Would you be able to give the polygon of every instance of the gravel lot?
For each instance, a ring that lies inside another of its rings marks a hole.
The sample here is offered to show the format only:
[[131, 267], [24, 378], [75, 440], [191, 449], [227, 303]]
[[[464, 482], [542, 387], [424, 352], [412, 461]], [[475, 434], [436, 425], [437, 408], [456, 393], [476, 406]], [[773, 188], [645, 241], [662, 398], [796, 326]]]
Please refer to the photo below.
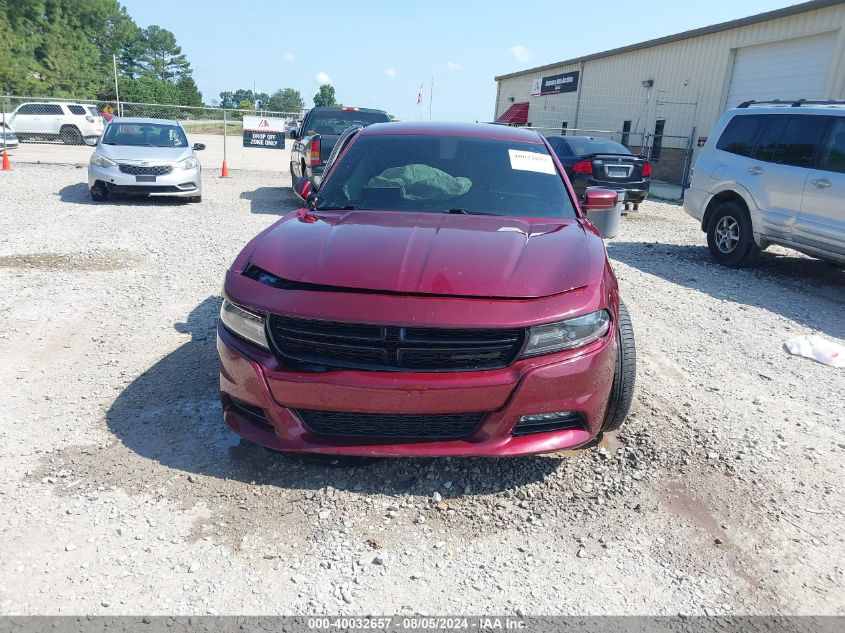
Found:
[[505, 459], [385, 460], [366, 465], [328, 467], [242, 443], [223, 426], [219, 410], [214, 336], [223, 271], [246, 241], [294, 205], [286, 173], [237, 171], [226, 181], [207, 173], [203, 204], [135, 199], [95, 205], [89, 202], [81, 167], [20, 164], [0, 177], [0, 285], [0, 384], [6, 400], [0, 416], [0, 614], [284, 614], [297, 613], [700, 614], [845, 614], [844, 474], [845, 372], [789, 355], [781, 347], [788, 337], [805, 332], [845, 339], [845, 273], [839, 268], [780, 249], [766, 254], [756, 269], [733, 271], [711, 264], [700, 231], [679, 207], [649, 202], [622, 221], [620, 236], [608, 246], [638, 335], [639, 369], [636, 403], [628, 425], [592, 448], [533, 458]]

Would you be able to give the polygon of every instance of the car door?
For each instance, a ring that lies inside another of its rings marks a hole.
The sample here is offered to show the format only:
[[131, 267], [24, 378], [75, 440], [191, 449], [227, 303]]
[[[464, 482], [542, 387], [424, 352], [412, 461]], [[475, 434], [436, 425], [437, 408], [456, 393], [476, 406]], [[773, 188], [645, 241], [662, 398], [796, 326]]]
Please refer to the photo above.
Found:
[[813, 247], [845, 255], [845, 116], [832, 119], [829, 130], [820, 145], [816, 164], [809, 172], [804, 186], [801, 209], [794, 231], [794, 241]]
[[[46, 114], [42, 119], [43, 126], [43, 131], [51, 134], [58, 135], [63, 125], [68, 122], [75, 122], [73, 117], [63, 108], [67, 107], [57, 104], [44, 104]], [[77, 126], [80, 130], [82, 129], [78, 124]]]

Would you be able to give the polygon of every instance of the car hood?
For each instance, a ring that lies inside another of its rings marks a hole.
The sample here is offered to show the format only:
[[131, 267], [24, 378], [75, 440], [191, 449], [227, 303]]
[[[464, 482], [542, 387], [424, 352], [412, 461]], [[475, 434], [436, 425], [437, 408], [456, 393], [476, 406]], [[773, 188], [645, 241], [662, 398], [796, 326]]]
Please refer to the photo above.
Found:
[[300, 211], [282, 220], [256, 240], [248, 263], [288, 281], [327, 286], [400, 293], [476, 297], [530, 298], [552, 295], [585, 286], [590, 278], [588, 250], [590, 237], [576, 220], [527, 221], [503, 217], [379, 211], [358, 211], [317, 215]]
[[190, 147], [181, 147], [177, 148], [167, 147], [109, 145], [100, 144], [95, 151], [112, 160], [128, 163], [137, 163], [145, 161], [153, 163], [171, 163], [179, 161], [194, 155]]

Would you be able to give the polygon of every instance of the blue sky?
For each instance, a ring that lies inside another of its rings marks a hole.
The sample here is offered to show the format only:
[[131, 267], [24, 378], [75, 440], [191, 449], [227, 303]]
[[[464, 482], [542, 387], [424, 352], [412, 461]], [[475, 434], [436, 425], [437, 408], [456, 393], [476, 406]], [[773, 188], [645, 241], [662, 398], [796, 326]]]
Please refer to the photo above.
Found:
[[540, 0], [516, 2], [462, 0], [444, 1], [323, 0], [318, 3], [144, 0], [120, 0], [140, 27], [156, 24], [173, 31], [194, 68], [194, 77], [207, 103], [222, 91], [253, 87], [265, 92], [287, 87], [298, 89], [310, 107], [321, 80], [334, 84], [339, 101], [349, 105], [383, 108], [402, 119], [418, 118], [417, 95], [421, 82], [425, 83], [425, 101], [428, 105], [429, 84], [434, 77], [433, 119], [448, 120], [489, 120], [493, 115], [496, 84], [493, 76], [596, 52], [795, 4], [792, 0], [711, 0], [705, 3], [656, 0], [585, 2]]

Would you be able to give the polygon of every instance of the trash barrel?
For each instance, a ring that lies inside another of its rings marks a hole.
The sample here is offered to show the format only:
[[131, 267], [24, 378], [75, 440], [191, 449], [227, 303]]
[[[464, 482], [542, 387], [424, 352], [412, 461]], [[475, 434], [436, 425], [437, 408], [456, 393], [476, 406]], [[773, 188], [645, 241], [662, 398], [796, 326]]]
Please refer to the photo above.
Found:
[[586, 218], [597, 227], [604, 239], [614, 238], [617, 234], [624, 206], [624, 202], [619, 202], [613, 209], [607, 210], [586, 210]]

